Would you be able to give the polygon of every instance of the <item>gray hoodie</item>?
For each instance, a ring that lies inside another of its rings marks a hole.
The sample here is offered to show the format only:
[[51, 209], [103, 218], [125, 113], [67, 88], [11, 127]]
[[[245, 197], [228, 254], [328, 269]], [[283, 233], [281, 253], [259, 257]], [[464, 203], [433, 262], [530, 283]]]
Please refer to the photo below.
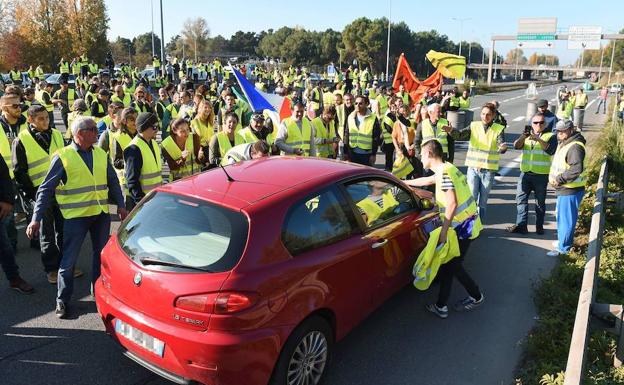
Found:
[[[584, 190], [584, 187], [568, 188], [561, 185], [574, 181], [584, 170], [585, 148], [579, 145], [573, 145], [568, 151], [566, 155], [566, 163], [570, 166], [567, 170], [556, 177], [556, 179], [559, 184], [555, 189], [557, 196], [572, 195], [580, 191]], [[575, 141], [586, 143], [585, 139], [580, 132], [576, 132], [570, 137], [564, 141], [559, 143], [559, 148]]]

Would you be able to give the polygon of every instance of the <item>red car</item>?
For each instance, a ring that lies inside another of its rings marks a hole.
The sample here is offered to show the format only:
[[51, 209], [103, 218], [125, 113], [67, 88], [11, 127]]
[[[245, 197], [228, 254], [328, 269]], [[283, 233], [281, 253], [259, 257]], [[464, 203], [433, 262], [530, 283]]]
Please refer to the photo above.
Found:
[[102, 253], [102, 272], [96, 286], [96, 302], [107, 331], [124, 349], [126, 355], [141, 365], [174, 382], [231, 385], [316, 384], [324, 377], [334, 344], [383, 302], [411, 281], [411, 269], [431, 230], [438, 225], [437, 214], [431, 207], [431, 194], [425, 191], [413, 191], [387, 172], [363, 166], [336, 161], [293, 157], [275, 157], [255, 160], [217, 169], [158, 188], [137, 207], [111, 238]]

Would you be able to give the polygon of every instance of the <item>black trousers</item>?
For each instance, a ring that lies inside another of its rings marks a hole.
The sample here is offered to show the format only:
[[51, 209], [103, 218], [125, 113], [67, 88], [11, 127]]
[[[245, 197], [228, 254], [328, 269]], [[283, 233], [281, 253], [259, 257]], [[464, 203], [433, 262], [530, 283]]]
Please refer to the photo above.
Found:
[[41, 221], [40, 234], [40, 248], [42, 264], [46, 273], [52, 272], [58, 270], [61, 256], [63, 241], [63, 218], [58, 205], [56, 202], [51, 202], [50, 206], [45, 210]]
[[469, 295], [476, 299], [481, 297], [480, 290], [478, 286], [467, 272], [463, 266], [463, 262], [471, 242], [470, 238], [469, 239], [459, 240], [460, 255], [447, 263], [440, 266], [438, 273], [438, 279], [440, 283], [440, 287], [438, 297], [436, 304], [439, 307], [446, 306], [450, 295], [453, 282], [453, 278], [457, 278], [461, 285], [465, 288]]
[[393, 168], [394, 159], [394, 155], [395, 149], [393, 143], [389, 143], [389, 144], [384, 143], [382, 146], [382, 151], [384, 152], [385, 156], [385, 170], [391, 172]]

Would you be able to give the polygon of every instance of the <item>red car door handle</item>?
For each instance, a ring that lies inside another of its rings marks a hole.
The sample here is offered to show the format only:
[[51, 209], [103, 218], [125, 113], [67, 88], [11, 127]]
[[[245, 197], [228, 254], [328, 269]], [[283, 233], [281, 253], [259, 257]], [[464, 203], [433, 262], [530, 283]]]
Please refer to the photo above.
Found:
[[371, 245], [372, 248], [375, 249], [379, 248], [385, 245], [388, 241], [387, 239], [380, 239]]

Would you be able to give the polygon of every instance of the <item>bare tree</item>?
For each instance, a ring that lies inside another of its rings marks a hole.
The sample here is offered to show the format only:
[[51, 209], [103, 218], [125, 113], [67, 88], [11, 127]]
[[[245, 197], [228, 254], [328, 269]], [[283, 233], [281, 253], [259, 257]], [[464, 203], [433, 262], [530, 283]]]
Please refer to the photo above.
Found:
[[196, 60], [202, 57], [206, 52], [208, 44], [208, 39], [210, 35], [210, 31], [206, 20], [202, 17], [196, 17], [198, 18], [187, 19], [184, 23], [182, 33], [181, 32], [182, 38], [179, 43], [184, 45], [184, 52], [186, 57], [192, 57]]

